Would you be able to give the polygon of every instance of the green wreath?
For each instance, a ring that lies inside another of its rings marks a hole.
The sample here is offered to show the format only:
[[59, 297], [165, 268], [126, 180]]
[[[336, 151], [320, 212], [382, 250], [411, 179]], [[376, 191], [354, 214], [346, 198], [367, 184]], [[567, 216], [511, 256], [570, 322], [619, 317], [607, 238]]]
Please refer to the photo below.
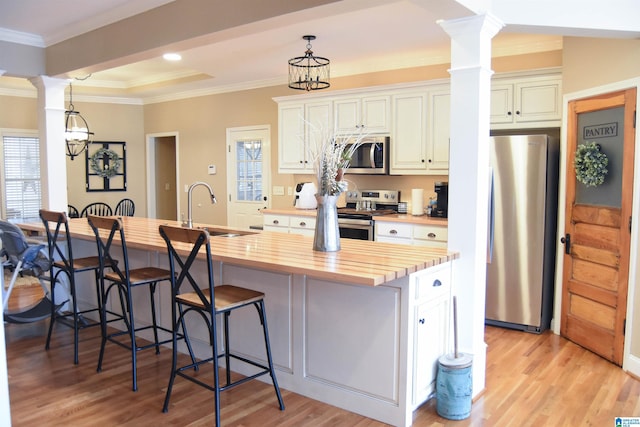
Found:
[[603, 184], [608, 171], [608, 158], [601, 150], [600, 145], [593, 142], [586, 142], [583, 144], [579, 145], [575, 153], [574, 164], [577, 180], [585, 185], [589, 187], [594, 187]]
[[[122, 160], [116, 152], [112, 150], [104, 148], [99, 148], [90, 158], [90, 168], [95, 174], [103, 178], [110, 178], [116, 175], [122, 164]], [[105, 162], [105, 156], [107, 156], [108, 162]]]

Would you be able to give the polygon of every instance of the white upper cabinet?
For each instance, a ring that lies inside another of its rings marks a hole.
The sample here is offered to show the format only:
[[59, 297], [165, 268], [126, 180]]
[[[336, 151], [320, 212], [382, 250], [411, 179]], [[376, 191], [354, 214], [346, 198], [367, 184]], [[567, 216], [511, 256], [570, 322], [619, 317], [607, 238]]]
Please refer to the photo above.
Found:
[[427, 144], [428, 160], [427, 168], [430, 173], [441, 175], [448, 175], [449, 165], [450, 125], [450, 92], [448, 86], [446, 89], [429, 91], [429, 116], [430, 120], [429, 125], [429, 140]]
[[[390, 175], [449, 175], [450, 121], [451, 107], [449, 82], [443, 80], [366, 88], [320, 94], [274, 98], [279, 107], [279, 173], [313, 173], [313, 166], [307, 149], [318, 137], [330, 135], [335, 131], [340, 135], [359, 134], [390, 134]], [[559, 69], [512, 73], [494, 76], [491, 89], [490, 112], [491, 129], [518, 129], [552, 127], [561, 127], [562, 111], [562, 79]]]
[[390, 175], [447, 175], [449, 164], [449, 133], [450, 97], [448, 85], [436, 86], [398, 93], [393, 96], [393, 106], [392, 110], [393, 128], [391, 146]]
[[372, 133], [388, 133], [390, 128], [390, 96], [375, 96], [355, 97], [336, 99], [334, 103], [335, 123], [335, 128], [338, 133], [345, 134], [352, 134], [362, 132], [369, 134]]
[[539, 76], [515, 78], [497, 78], [493, 80], [491, 95], [491, 119], [492, 129], [518, 128], [552, 126], [559, 126], [562, 118], [562, 85], [560, 76], [546, 75], [548, 76]]
[[328, 101], [307, 103], [284, 103], [279, 105], [279, 118], [278, 173], [288, 173], [305, 174], [314, 172], [312, 161], [309, 152], [309, 147], [317, 141], [319, 137], [331, 130], [332, 103]]
[[416, 90], [399, 93], [393, 96], [393, 129], [391, 141], [390, 160], [390, 173], [398, 175], [407, 174], [425, 174], [427, 170], [427, 159], [428, 155], [426, 142], [427, 138], [427, 92]]

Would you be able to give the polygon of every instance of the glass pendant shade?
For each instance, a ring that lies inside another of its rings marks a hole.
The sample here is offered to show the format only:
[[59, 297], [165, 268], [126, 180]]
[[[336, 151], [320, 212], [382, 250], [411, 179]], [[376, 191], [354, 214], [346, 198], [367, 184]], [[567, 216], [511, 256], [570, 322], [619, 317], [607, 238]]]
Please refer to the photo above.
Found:
[[71, 85], [69, 109], [65, 111], [65, 137], [67, 152], [66, 154], [73, 160], [84, 151], [91, 142], [91, 137], [94, 133], [90, 131], [86, 121], [79, 112], [75, 111], [72, 101], [72, 88]]

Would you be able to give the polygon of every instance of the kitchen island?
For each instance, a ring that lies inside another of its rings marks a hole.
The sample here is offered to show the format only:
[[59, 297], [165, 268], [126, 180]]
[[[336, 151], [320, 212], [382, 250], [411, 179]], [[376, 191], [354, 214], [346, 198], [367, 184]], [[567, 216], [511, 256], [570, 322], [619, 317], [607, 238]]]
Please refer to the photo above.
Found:
[[[437, 357], [449, 351], [450, 320], [451, 264], [458, 254], [442, 249], [430, 249], [384, 243], [342, 239], [339, 252], [317, 252], [312, 250], [312, 237], [271, 232], [253, 233], [236, 233], [226, 227], [210, 226], [216, 284], [231, 283], [264, 292], [274, 361], [280, 387], [397, 426], [411, 426], [413, 410], [432, 394]], [[160, 224], [179, 225], [172, 221], [123, 217], [132, 266], [153, 265], [168, 268], [166, 248], [157, 230]], [[231, 322], [232, 344], [235, 351], [257, 360], [264, 359], [264, 349], [253, 309], [235, 313]], [[75, 253], [91, 254], [96, 252], [94, 236], [85, 218], [69, 220]], [[170, 290], [165, 287], [157, 295], [160, 324], [170, 325]], [[196, 329], [191, 336], [197, 355], [205, 355], [209, 352], [206, 331]], [[24, 230], [42, 232], [42, 224], [20, 224]], [[143, 308], [138, 322], [150, 324], [149, 312]], [[146, 294], [136, 294], [133, 304], [146, 304]], [[204, 264], [200, 262], [195, 277], [206, 278]], [[80, 303], [94, 300], [93, 294], [79, 295]], [[77, 279], [90, 283], [92, 277], [88, 274]], [[107, 363], [111, 348], [105, 354]], [[101, 375], [109, 374], [107, 366]]]

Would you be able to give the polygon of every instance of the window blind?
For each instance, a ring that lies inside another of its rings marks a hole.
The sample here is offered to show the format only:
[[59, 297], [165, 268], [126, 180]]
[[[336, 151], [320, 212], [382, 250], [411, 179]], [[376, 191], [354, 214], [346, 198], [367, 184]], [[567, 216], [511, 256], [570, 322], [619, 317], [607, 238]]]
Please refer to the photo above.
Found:
[[3, 139], [5, 200], [6, 214], [7, 219], [16, 219], [20, 218], [29, 219], [38, 217], [41, 206], [41, 189], [39, 139], [35, 137], [4, 136]]

